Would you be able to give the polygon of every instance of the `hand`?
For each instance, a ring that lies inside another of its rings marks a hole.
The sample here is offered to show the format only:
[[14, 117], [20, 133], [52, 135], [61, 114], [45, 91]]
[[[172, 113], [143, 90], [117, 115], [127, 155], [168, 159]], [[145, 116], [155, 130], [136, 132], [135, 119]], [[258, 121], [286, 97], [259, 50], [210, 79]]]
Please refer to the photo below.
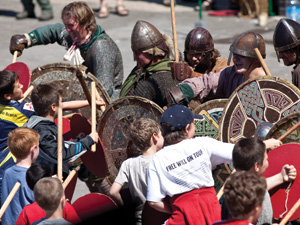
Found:
[[281, 172], [282, 177], [284, 182], [287, 182], [295, 180], [297, 173], [296, 169], [293, 165], [289, 165], [287, 164], [283, 166]]
[[98, 143], [98, 137], [99, 137], [97, 132], [93, 132], [88, 135], [93, 139], [94, 143]]
[[168, 63], [168, 66], [171, 67], [171, 71], [173, 76], [173, 80], [174, 79], [181, 81], [184, 80], [193, 76], [193, 71], [192, 67], [191, 67], [186, 63], [181, 61], [179, 62], [172, 61]]
[[264, 141], [264, 142], [266, 146], [266, 149], [271, 149], [271, 150], [278, 147], [282, 145], [282, 142], [276, 139], [272, 138], [270, 139]]
[[18, 53], [18, 57], [22, 54], [22, 50], [23, 51], [26, 46], [27, 48], [28, 41], [25, 35], [14, 35], [11, 37], [10, 44], [10, 50], [11, 54], [15, 54], [14, 53], [16, 50]]
[[106, 103], [103, 98], [100, 97], [100, 99], [96, 100], [96, 106], [98, 110], [101, 110], [101, 106], [104, 106], [105, 108], [106, 104]]

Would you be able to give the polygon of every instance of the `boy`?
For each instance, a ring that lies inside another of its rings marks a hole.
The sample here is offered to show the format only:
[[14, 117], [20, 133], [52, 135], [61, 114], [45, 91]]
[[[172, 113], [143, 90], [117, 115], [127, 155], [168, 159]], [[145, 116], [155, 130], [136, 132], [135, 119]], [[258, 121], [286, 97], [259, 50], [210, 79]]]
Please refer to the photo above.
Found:
[[[214, 185], [211, 169], [215, 166], [222, 163], [230, 163], [232, 158], [233, 144], [225, 143], [206, 137], [201, 137], [193, 138], [195, 131], [194, 119], [202, 119], [202, 116], [194, 114], [186, 107], [181, 105], [175, 105], [164, 111], [160, 122], [162, 129], [166, 147], [154, 155], [152, 160], [149, 165], [148, 178], [147, 200], [152, 207], [159, 211], [173, 214], [166, 223], [167, 225], [174, 224], [213, 224], [214, 221], [220, 220], [221, 210], [213, 187]], [[273, 147], [280, 145], [281, 142], [272, 139], [265, 142], [268, 146]], [[163, 200], [167, 195], [171, 197], [170, 202], [172, 209]]]
[[8, 133], [14, 129], [18, 127], [22, 127], [25, 122], [34, 114], [34, 111], [31, 103], [24, 102], [20, 103], [17, 101], [23, 98], [23, 94], [22, 89], [23, 85], [19, 83], [19, 77], [14, 71], [4, 70], [0, 72], [0, 131], [1, 129], [0, 136], [0, 186], [1, 188], [1, 183], [5, 169], [14, 164], [14, 160], [7, 146], [7, 141]]
[[[269, 164], [268, 161], [267, 149], [263, 141], [256, 138], [245, 138], [240, 140], [235, 144], [232, 155], [233, 166], [237, 171], [241, 171], [241, 170], [253, 172], [258, 176], [262, 176], [268, 167]], [[257, 223], [258, 225], [267, 223], [272, 224], [273, 213], [272, 208], [269, 192], [268, 191], [277, 186], [285, 182], [291, 181], [295, 179], [297, 173], [295, 168], [293, 165], [289, 165], [285, 164], [282, 168], [281, 172], [273, 176], [266, 179], [267, 183], [267, 191], [265, 192], [265, 196], [263, 204], [263, 210], [259, 218]], [[225, 209], [226, 203], [222, 208], [222, 218], [226, 219], [229, 216]]]
[[46, 216], [43, 218], [33, 223], [32, 225], [60, 224], [61, 225], [69, 225], [73, 224], [67, 221], [63, 217], [63, 209], [65, 205], [65, 197], [63, 187], [59, 179], [50, 177], [45, 177], [37, 182], [34, 188], [34, 196], [35, 200], [40, 207], [45, 211]]
[[252, 172], [244, 171], [239, 171], [231, 175], [226, 182], [224, 189], [224, 198], [229, 210], [233, 217], [224, 221], [215, 222], [214, 225], [230, 224], [231, 225], [247, 225], [256, 223], [262, 211], [263, 207], [263, 203], [266, 190], [266, 180], [263, 178], [258, 176]]
[[131, 139], [135, 145], [142, 153], [140, 156], [128, 159], [123, 162], [119, 171], [118, 175], [115, 180], [110, 190], [110, 194], [114, 201], [119, 205], [123, 206], [123, 202], [121, 197], [120, 192], [123, 186], [128, 184], [130, 193], [132, 197], [133, 203], [136, 207], [136, 224], [141, 224], [141, 216], [144, 204], [146, 200], [147, 186], [146, 177], [147, 175], [149, 162], [151, 161], [153, 155], [162, 148], [164, 140], [161, 133], [159, 126], [154, 120], [147, 118], [140, 118], [132, 123], [130, 127], [130, 135]]
[[[36, 183], [41, 179], [45, 177], [50, 177], [53, 175], [51, 169], [48, 164], [42, 163], [35, 163], [27, 170], [26, 175], [26, 180], [28, 185], [31, 190], [33, 190]], [[45, 211], [39, 207], [37, 203], [35, 202], [31, 204], [24, 207], [19, 216], [17, 220], [15, 225], [29, 225], [36, 221], [37, 221], [45, 217]], [[76, 224], [81, 221], [72, 205], [66, 201], [66, 204], [63, 210], [63, 218], [68, 221], [72, 223]]]
[[[50, 83], [40, 84], [35, 87], [31, 95], [31, 100], [37, 115], [31, 117], [24, 126], [35, 129], [40, 135], [40, 153], [37, 161], [49, 163], [53, 172], [56, 173], [57, 165], [57, 144], [58, 128], [54, 121], [57, 116], [59, 106], [66, 110], [75, 109], [87, 106], [89, 102], [85, 101], [74, 101], [61, 103], [62, 90]], [[98, 142], [98, 134], [95, 132], [76, 142], [74, 141], [64, 141], [63, 148], [63, 169], [64, 177], [66, 177], [69, 172], [68, 163], [74, 161], [94, 144]], [[97, 101], [97, 105], [103, 105], [102, 101]]]
[[16, 182], [20, 182], [21, 185], [16, 194], [7, 208], [2, 218], [2, 225], [8, 225], [15, 224], [16, 221], [23, 207], [34, 202], [33, 193], [28, 186], [25, 179], [25, 175], [27, 170], [36, 160], [38, 156], [39, 152], [39, 134], [32, 129], [28, 128], [21, 127], [15, 129], [8, 134], [8, 145], [11, 152], [16, 159], [16, 164], [5, 170], [3, 178], [2, 186], [1, 201], [2, 205], [8, 196], [10, 192], [16, 183]]

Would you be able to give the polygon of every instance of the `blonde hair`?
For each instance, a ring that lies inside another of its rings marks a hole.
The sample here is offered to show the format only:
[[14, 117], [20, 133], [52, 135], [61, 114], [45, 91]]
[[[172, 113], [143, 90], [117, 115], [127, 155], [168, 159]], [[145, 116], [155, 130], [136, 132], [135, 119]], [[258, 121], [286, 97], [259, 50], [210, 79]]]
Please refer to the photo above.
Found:
[[41, 179], [35, 184], [34, 189], [34, 196], [35, 200], [40, 207], [44, 210], [53, 211], [57, 209], [60, 203], [61, 199], [64, 195], [64, 190], [61, 182], [59, 179], [52, 177], [46, 177]]
[[28, 156], [30, 152], [31, 147], [34, 145], [38, 145], [40, 136], [36, 131], [30, 128], [22, 127], [20, 127], [15, 129], [8, 134], [8, 146], [12, 154], [18, 159], [22, 159]]

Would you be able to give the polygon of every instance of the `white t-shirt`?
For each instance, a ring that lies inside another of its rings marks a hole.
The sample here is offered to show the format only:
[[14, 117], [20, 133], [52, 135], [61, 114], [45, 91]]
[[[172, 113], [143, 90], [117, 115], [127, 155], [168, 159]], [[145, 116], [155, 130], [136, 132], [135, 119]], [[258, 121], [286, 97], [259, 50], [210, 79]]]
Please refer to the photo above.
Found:
[[151, 161], [152, 157], [153, 156], [148, 156], [148, 157], [140, 155], [141, 156], [130, 158], [124, 161], [121, 166], [118, 174], [115, 180], [115, 181], [123, 186], [127, 184], [132, 198], [135, 204], [138, 208], [136, 209], [142, 211], [143, 206], [146, 200], [147, 186], [147, 175], [149, 163]]
[[212, 167], [222, 163], [230, 163], [232, 160], [232, 152], [234, 144], [224, 143], [208, 137], [198, 137], [196, 138], [184, 140], [177, 144], [168, 146], [164, 148], [153, 156], [153, 158], [149, 165], [147, 197], [147, 201], [157, 202], [161, 202], [167, 195], [171, 197], [174, 195], [184, 193], [196, 189], [214, 186], [214, 181], [212, 175]]

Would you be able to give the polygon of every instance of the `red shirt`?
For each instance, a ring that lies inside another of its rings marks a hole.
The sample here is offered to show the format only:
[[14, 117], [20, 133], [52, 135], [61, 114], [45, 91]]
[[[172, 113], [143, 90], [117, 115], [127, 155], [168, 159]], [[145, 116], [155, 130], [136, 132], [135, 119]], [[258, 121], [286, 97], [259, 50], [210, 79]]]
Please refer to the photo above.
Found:
[[[29, 225], [36, 221], [37, 221], [45, 217], [45, 211], [39, 207], [37, 203], [35, 202], [31, 204], [24, 207], [19, 216], [16, 222], [16, 225]], [[63, 218], [71, 223], [75, 224], [80, 222], [80, 219], [72, 205], [69, 203], [67, 201], [63, 210]]]

